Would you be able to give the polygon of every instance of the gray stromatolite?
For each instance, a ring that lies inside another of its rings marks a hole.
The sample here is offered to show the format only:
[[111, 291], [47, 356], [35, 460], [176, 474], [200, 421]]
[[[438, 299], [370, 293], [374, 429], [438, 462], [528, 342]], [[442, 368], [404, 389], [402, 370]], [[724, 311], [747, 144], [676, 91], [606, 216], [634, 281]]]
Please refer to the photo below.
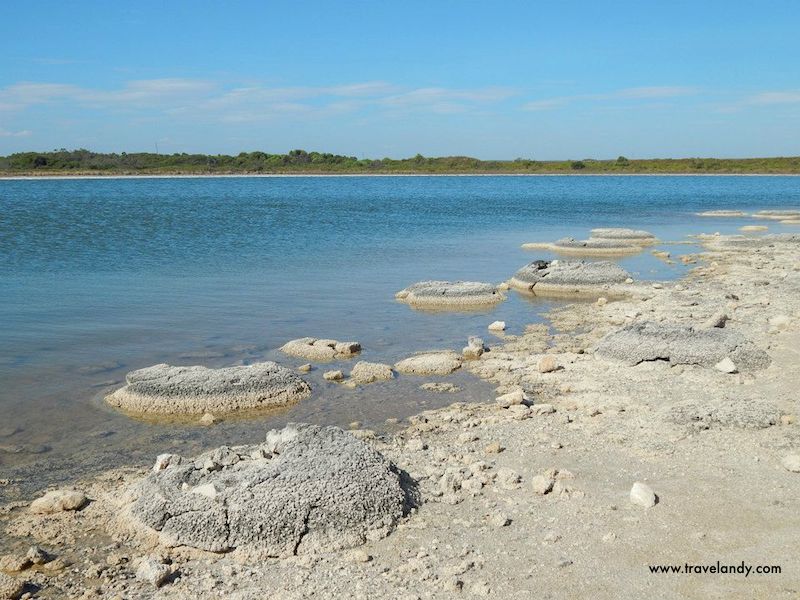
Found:
[[698, 329], [688, 325], [642, 322], [630, 325], [607, 335], [601, 340], [596, 350], [597, 355], [606, 358], [618, 360], [630, 365], [635, 365], [645, 361], [664, 360], [674, 364], [693, 364], [710, 367], [729, 357], [739, 371], [763, 369], [772, 362], [767, 354], [741, 335], [728, 329]]
[[634, 244], [645, 245], [654, 244], [657, 240], [654, 234], [644, 230], [635, 230], [627, 228], [597, 228], [591, 230], [591, 237], [594, 238], [622, 241]]
[[615, 263], [607, 261], [586, 262], [582, 261], [548, 261], [538, 260], [530, 263], [518, 271], [509, 281], [509, 285], [517, 289], [532, 292], [538, 295], [578, 295], [590, 293], [600, 293], [625, 282], [630, 276], [625, 270]]
[[126, 376], [127, 385], [107, 396], [106, 401], [111, 405], [133, 412], [159, 414], [202, 414], [206, 412], [215, 413], [286, 405], [300, 400], [311, 394], [310, 386], [293, 372], [273, 362], [264, 362], [251, 365], [212, 369], [201, 366], [174, 366], [160, 364], [131, 372]]
[[[290, 423], [285, 429], [269, 431], [263, 444], [234, 447], [221, 447], [192, 459], [176, 457], [157, 463], [153, 472], [129, 488], [123, 518], [137, 533], [157, 537], [160, 544], [170, 547], [183, 546], [214, 552], [235, 551], [244, 557], [280, 557], [342, 549], [387, 536], [404, 513], [414, 493], [409, 479], [388, 460], [365, 443], [338, 428]], [[156, 470], [165, 463], [167, 468]]]
[[479, 282], [459, 281], [454, 282], [446, 281], [422, 281], [409, 286], [395, 295], [396, 299], [413, 306], [430, 307], [466, 306], [492, 304], [502, 301], [506, 298], [493, 284]]

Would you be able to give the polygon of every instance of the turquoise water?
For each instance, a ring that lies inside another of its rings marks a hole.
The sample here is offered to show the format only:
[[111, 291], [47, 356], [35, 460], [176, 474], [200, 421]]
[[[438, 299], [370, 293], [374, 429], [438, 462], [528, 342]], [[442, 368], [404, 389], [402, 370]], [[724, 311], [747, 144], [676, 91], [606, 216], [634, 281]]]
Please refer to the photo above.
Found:
[[[468, 335], [487, 335], [486, 324], [496, 319], [506, 320], [514, 334], [553, 306], [511, 293], [508, 302], [479, 313], [420, 313], [394, 301], [393, 294], [412, 282], [428, 278], [503, 281], [528, 261], [549, 255], [520, 250], [523, 242], [552, 240], [565, 235], [586, 238], [591, 227], [624, 226], [649, 229], [664, 240], [679, 240], [692, 233], [735, 230], [753, 219], [700, 219], [693, 212], [722, 208], [752, 210], [800, 206], [800, 179], [787, 177], [299, 177], [0, 181], [0, 411], [0, 471], [22, 477], [43, 472], [58, 480], [114, 464], [149, 461], [160, 450], [191, 451], [217, 442], [235, 443], [260, 438], [265, 429], [291, 419], [342, 424], [355, 420], [377, 427], [388, 417], [402, 417], [445, 402], [490, 396], [490, 387], [474, 383], [460, 395], [442, 397], [420, 391], [413, 377], [353, 391], [322, 382], [319, 370], [310, 375], [315, 396], [294, 408], [258, 419], [228, 421], [215, 428], [136, 422], [105, 407], [100, 398], [131, 370], [159, 362], [219, 366], [272, 358], [291, 367], [301, 362], [274, 352], [287, 339], [310, 336], [360, 340], [366, 360], [393, 361], [414, 351], [443, 347], [461, 349]], [[682, 267], [665, 265], [647, 253], [620, 261], [640, 279], [669, 279], [682, 275]], [[794, 230], [770, 221], [771, 232]], [[675, 255], [693, 249], [668, 246]], [[463, 373], [453, 381], [470, 382]]]

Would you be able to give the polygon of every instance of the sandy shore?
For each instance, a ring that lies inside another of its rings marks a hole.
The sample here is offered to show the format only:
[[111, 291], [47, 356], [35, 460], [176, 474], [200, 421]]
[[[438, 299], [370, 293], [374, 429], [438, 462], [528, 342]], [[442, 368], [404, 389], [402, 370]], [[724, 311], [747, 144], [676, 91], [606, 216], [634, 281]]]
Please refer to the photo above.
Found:
[[[795, 598], [800, 592], [800, 563], [798, 559], [800, 475], [784, 465], [787, 456], [800, 453], [797, 388], [800, 383], [800, 238], [796, 236], [727, 247], [716, 238], [708, 243], [713, 249], [689, 258], [698, 264], [682, 282], [658, 283], [636, 297], [571, 305], [549, 314], [553, 327], [531, 325], [522, 336], [508, 336], [465, 366], [476, 376], [496, 384], [500, 402], [488, 397], [485, 404], [459, 404], [413, 417], [398, 434], [381, 436], [362, 430], [353, 433], [409, 474], [419, 487], [421, 500], [389, 536], [349, 550], [258, 561], [238, 561], [229, 555], [141, 545], [116, 524], [122, 490], [150, 468], [118, 470], [75, 484], [91, 501], [81, 510], [45, 515], [32, 514], [26, 503], [9, 504], [0, 511], [7, 566], [35, 543], [50, 556], [46, 562], [9, 574], [36, 597], [167, 598], [532, 598]], [[755, 370], [706, 367], [678, 360], [646, 360], [632, 366], [600, 357], [593, 352], [606, 334], [643, 321], [720, 329], [741, 335], [770, 356], [770, 367]], [[652, 573], [650, 567], [662, 565], [709, 567], [719, 565], [778, 566], [781, 573]], [[170, 573], [158, 588], [136, 574], [142, 558], [148, 556]], [[649, 509], [631, 501], [629, 494], [635, 481], [648, 485], [658, 498]]]

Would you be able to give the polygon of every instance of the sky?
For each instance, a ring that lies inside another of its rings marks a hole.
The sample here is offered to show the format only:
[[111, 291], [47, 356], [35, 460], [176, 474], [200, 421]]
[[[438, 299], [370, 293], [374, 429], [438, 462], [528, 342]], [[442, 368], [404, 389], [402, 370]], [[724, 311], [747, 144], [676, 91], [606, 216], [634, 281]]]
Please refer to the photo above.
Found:
[[736, 0], [540, 1], [406, 0], [402, 2], [360, 1], [139, 0], [135, 2], [39, 0], [7, 3], [0, 11], [0, 154], [81, 147], [104, 152], [138, 151], [224, 153], [260, 150], [279, 154], [297, 148], [372, 158], [388, 157], [466, 155], [487, 159], [560, 159], [712, 156], [731, 157], [800, 155], [800, 3], [796, 0]]

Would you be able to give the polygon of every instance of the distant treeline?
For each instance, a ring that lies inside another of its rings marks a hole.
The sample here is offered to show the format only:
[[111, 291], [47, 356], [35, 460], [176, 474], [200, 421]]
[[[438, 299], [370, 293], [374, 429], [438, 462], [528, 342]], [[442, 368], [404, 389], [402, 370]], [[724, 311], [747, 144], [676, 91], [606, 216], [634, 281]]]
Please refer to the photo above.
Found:
[[51, 152], [26, 152], [0, 157], [0, 175], [106, 174], [110, 175], [169, 174], [346, 173], [392, 173], [451, 174], [600, 173], [614, 174], [635, 173], [673, 173], [677, 174], [706, 173], [800, 173], [800, 157], [749, 158], [745, 159], [690, 158], [672, 159], [629, 159], [623, 156], [610, 160], [589, 160], [543, 161], [520, 158], [506, 161], [482, 160], [463, 156], [441, 157], [425, 157], [419, 154], [408, 159], [359, 159], [354, 157], [292, 149], [288, 154], [270, 154], [262, 152], [244, 152], [234, 156], [229, 155], [130, 153], [97, 153], [82, 149], [69, 151], [62, 149]]

